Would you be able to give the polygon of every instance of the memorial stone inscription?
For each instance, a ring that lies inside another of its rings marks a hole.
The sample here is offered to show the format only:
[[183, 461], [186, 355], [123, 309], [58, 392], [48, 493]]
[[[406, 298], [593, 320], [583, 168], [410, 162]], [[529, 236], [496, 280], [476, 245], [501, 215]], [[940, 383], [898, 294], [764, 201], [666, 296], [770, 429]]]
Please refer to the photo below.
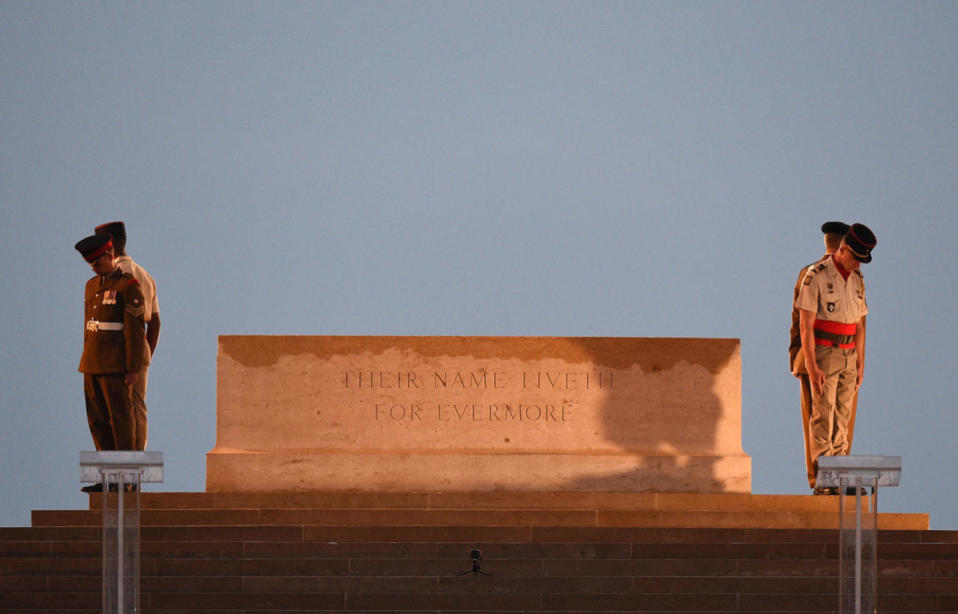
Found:
[[[343, 374], [343, 386], [357, 397], [366, 396], [368, 406], [375, 409], [368, 414], [377, 421], [446, 422], [506, 422], [523, 423], [571, 421], [575, 402], [568, 396], [577, 394], [595, 397], [590, 392], [613, 388], [614, 372], [597, 370], [580, 372], [560, 371], [523, 371], [515, 373], [484, 370], [476, 371], [445, 370], [428, 373], [409, 371], [348, 371]], [[535, 391], [538, 398], [532, 397], [523, 402], [508, 400], [508, 391], [514, 391], [516, 399], [530, 396], [522, 393]], [[469, 392], [474, 398], [463, 402], [451, 402], [458, 392]], [[490, 392], [499, 393], [491, 403], [480, 399]], [[388, 395], [394, 400], [380, 402]]]
[[711, 492], [749, 492], [751, 463], [741, 448], [739, 343], [728, 339], [577, 338], [503, 337], [223, 336], [218, 356], [217, 445], [208, 455], [207, 487], [209, 491], [362, 489], [367, 490], [551, 490]]

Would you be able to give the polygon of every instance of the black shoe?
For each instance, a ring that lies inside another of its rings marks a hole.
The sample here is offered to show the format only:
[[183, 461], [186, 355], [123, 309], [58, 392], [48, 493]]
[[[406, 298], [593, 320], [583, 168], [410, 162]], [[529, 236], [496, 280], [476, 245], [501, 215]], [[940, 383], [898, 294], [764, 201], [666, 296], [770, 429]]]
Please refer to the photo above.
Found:
[[[857, 496], [859, 488], [855, 487], [846, 487], [844, 490], [844, 494], [847, 496]], [[865, 487], [862, 487], [860, 490], [862, 496], [867, 496], [867, 491]]]
[[103, 491], [103, 483], [97, 483], [91, 485], [85, 486], [81, 488], [81, 491], [85, 493], [98, 493]]

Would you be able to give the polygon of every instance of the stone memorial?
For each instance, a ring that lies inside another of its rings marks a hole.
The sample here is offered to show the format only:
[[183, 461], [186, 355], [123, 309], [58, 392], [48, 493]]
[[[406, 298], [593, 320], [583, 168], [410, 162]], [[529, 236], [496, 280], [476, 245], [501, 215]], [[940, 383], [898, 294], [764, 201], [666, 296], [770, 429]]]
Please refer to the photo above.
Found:
[[365, 491], [540, 491], [750, 493], [750, 460], [741, 447], [741, 348], [738, 339], [412, 336], [231, 336], [220, 336], [217, 364], [217, 442], [207, 456], [207, 492], [360, 490]]

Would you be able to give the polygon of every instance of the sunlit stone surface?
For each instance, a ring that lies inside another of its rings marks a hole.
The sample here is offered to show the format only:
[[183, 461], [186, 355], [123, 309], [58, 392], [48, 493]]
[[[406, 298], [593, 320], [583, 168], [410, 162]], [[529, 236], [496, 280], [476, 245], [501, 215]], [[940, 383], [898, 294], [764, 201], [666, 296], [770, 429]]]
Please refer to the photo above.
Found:
[[217, 444], [207, 457], [207, 491], [334, 490], [490, 490], [668, 492], [750, 492], [750, 459], [741, 448], [741, 365], [738, 339], [494, 337], [284, 336], [220, 336], [218, 357]]

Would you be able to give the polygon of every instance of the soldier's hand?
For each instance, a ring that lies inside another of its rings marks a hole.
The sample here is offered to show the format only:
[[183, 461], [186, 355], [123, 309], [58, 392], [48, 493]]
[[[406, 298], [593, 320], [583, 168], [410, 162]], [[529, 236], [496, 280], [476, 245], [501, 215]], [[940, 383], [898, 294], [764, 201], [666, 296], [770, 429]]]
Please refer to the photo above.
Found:
[[129, 372], [125, 374], [124, 380], [125, 384], [129, 387], [133, 387], [138, 380], [138, 372]]
[[825, 376], [824, 372], [816, 367], [809, 368], [809, 378], [813, 391], [816, 396], [821, 396], [824, 394], [825, 380]]

